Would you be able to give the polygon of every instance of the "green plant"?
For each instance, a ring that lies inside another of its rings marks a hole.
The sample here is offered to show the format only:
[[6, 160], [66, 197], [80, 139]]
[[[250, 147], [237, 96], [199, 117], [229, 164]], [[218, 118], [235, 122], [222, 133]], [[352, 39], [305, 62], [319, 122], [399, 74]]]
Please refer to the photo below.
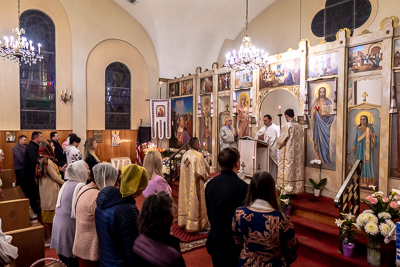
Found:
[[310, 183], [313, 185], [314, 189], [321, 189], [321, 187], [325, 185], [327, 181], [327, 178], [325, 178], [321, 179], [317, 184], [313, 179], [309, 178]]
[[354, 244], [355, 242], [355, 238], [358, 233], [358, 231], [354, 229], [360, 227], [356, 224], [356, 220], [354, 215], [350, 213], [346, 214], [342, 213], [340, 213], [341, 217], [344, 217], [344, 219], [335, 219], [335, 222], [340, 229], [340, 238], [341, 240], [345, 240], [345, 244], [351, 243]]

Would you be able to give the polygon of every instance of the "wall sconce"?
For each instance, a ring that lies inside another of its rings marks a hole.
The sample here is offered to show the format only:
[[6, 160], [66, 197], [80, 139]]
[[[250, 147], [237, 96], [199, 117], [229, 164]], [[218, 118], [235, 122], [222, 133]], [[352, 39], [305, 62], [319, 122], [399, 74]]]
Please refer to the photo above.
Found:
[[68, 97], [67, 90], [65, 87], [65, 91], [63, 94], [63, 90], [61, 87], [61, 91], [60, 100], [61, 101], [65, 104], [71, 101], [72, 103], [72, 93], [70, 89], [69, 91], [69, 95]]

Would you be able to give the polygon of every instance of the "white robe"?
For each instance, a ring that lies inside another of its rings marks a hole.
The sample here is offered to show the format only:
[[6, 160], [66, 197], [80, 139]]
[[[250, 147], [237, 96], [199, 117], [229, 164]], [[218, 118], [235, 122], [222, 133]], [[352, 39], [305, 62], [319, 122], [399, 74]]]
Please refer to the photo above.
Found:
[[277, 140], [280, 134], [280, 127], [273, 123], [269, 126], [262, 126], [255, 136], [255, 139], [258, 139], [259, 136], [264, 135], [264, 143], [265, 141], [268, 145], [269, 149], [269, 173], [274, 177], [275, 181], [276, 181], [278, 173], [278, 157]]

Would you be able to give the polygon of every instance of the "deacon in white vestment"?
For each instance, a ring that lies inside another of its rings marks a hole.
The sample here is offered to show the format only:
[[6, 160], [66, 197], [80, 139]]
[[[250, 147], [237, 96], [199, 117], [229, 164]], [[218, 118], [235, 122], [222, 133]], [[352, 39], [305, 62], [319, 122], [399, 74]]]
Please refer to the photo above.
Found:
[[280, 129], [277, 125], [272, 122], [272, 117], [268, 114], [263, 117], [264, 124], [259, 131], [255, 134], [255, 139], [258, 139], [267, 143], [269, 148], [269, 173], [273, 176], [276, 182], [278, 171], [278, 157], [277, 140], [280, 134]]
[[222, 150], [227, 147], [233, 147], [237, 149], [237, 139], [238, 135], [237, 130], [231, 126], [232, 124], [232, 118], [228, 117], [226, 118], [225, 119], [225, 125], [221, 127], [219, 136], [220, 146], [220, 150]]

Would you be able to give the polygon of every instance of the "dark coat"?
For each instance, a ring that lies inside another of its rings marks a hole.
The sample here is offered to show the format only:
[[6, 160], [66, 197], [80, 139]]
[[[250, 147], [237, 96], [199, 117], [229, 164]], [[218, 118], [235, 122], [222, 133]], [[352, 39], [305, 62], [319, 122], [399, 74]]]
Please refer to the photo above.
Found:
[[131, 196], [123, 198], [119, 189], [111, 186], [105, 188], [98, 194], [97, 201], [97, 207], [95, 213], [96, 228], [99, 242], [100, 267], [132, 266], [133, 245], [138, 234], [137, 220], [139, 212], [135, 204], [136, 203], [135, 199]]
[[148, 267], [157, 267], [161, 266], [178, 267], [186, 267], [184, 260], [180, 251], [180, 240], [177, 238], [169, 234], [162, 236], [157, 236], [157, 239], [150, 238], [141, 234], [140, 234], [138, 238], [136, 239], [133, 247], [134, 255], [134, 260], [135, 266]]
[[65, 156], [64, 151], [61, 145], [57, 141], [53, 141], [53, 143], [55, 147], [55, 157], [58, 160], [57, 165], [62, 167], [63, 166], [67, 163], [66, 158], [66, 154]]
[[36, 142], [30, 141], [26, 147], [23, 162], [23, 170], [24, 168], [23, 177], [23, 182], [24, 186], [28, 186], [35, 185], [35, 179], [34, 181], [35, 176], [37, 160], [39, 158], [38, 149], [39, 151], [39, 146]]
[[248, 187], [247, 183], [242, 180], [232, 171], [221, 171], [221, 174], [213, 178], [207, 185], [205, 191], [205, 196], [207, 211], [211, 229], [208, 236], [207, 245], [208, 246], [217, 240], [219, 245], [225, 244], [225, 246], [234, 246], [233, 232], [232, 227], [232, 220], [236, 209], [243, 204], [247, 193]]

